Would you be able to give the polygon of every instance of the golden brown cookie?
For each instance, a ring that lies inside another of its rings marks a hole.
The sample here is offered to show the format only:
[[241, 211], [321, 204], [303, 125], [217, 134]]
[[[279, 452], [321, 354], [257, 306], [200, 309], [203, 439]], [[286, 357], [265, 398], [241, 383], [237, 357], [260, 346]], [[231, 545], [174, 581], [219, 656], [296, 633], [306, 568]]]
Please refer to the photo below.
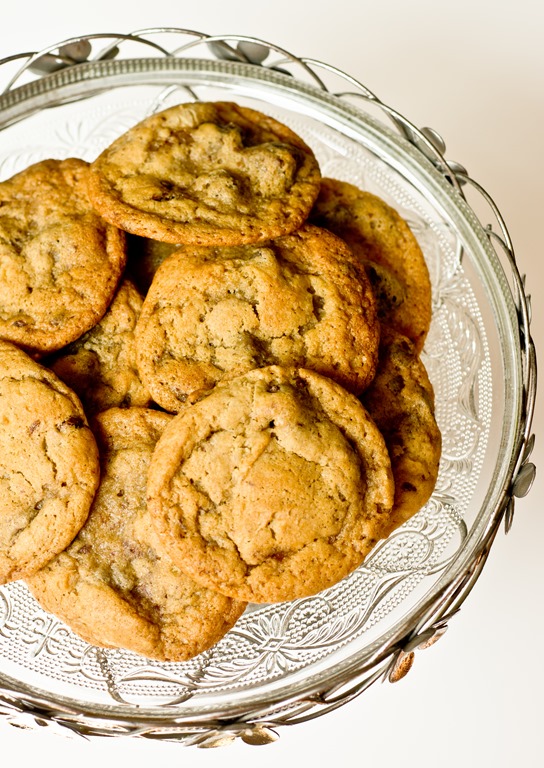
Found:
[[151, 396], [140, 380], [137, 370], [134, 331], [142, 306], [143, 299], [132, 283], [126, 278], [121, 283], [110, 306], [100, 322], [80, 338], [62, 350], [48, 362], [49, 367], [80, 397], [88, 416], [115, 406], [148, 406], [151, 401]]
[[179, 571], [161, 550], [146, 507], [146, 474], [154, 446], [171, 417], [164, 413], [140, 408], [114, 409], [99, 414], [94, 423], [101, 454], [102, 479], [87, 522], [70, 546], [50, 563], [27, 581], [32, 592], [45, 609], [58, 616], [89, 643], [106, 647], [122, 647], [152, 658], [168, 661], [182, 661], [193, 657], [219, 640], [243, 612], [246, 605], [199, 586]]
[[372, 288], [363, 273], [362, 279], [351, 254], [343, 241], [325, 230], [306, 225], [294, 233], [263, 244], [214, 248], [187, 247], [179, 249], [165, 260], [157, 272], [145, 300], [136, 330], [138, 369], [154, 400], [168, 411], [175, 412], [195, 393], [211, 388], [220, 380], [240, 375], [254, 368], [270, 365], [293, 365], [312, 369], [332, 378], [354, 393], [361, 393], [372, 379], [377, 361], [379, 330]]
[[39, 355], [59, 349], [82, 335], [102, 317], [113, 296], [126, 260], [124, 233], [102, 220], [90, 205], [87, 195], [88, 166], [84, 161], [72, 158], [65, 160], [46, 160], [33, 165], [0, 184], [0, 338], [13, 342], [33, 355]]
[[88, 426], [79, 400], [55, 375], [34, 361], [24, 352], [8, 342], [0, 341], [0, 499], [0, 584], [30, 575], [67, 546], [85, 522], [99, 481], [99, 468], [96, 442]]
[[378, 306], [378, 315], [381, 322], [412, 339], [418, 351], [422, 350], [431, 320], [431, 284], [425, 259], [417, 240], [406, 222], [395, 210], [379, 197], [343, 181], [327, 178], [322, 180], [320, 192], [310, 216], [312, 222], [330, 230], [345, 240], [364, 265], [375, 292]]
[[425, 367], [412, 342], [408, 338], [391, 331], [382, 333], [378, 369], [374, 381], [362, 397], [362, 401], [383, 435], [390, 455], [395, 485], [395, 499], [391, 516], [390, 531], [404, 523], [424, 506], [433, 492], [438, 474], [441, 451], [441, 434], [434, 415], [434, 392]]
[[271, 367], [256, 370], [218, 386], [210, 393], [175, 416], [162, 435], [153, 454], [148, 477], [148, 502], [158, 533], [172, 559], [196, 581], [238, 599], [261, 603], [287, 600], [313, 594], [333, 584], [359, 566], [385, 529], [393, 499], [393, 484], [388, 454], [382, 437], [357, 398], [331, 380], [309, 370]]
[[89, 192], [94, 205], [104, 218], [130, 233], [168, 242], [208, 245], [231, 245], [261, 241], [293, 231], [305, 220], [319, 190], [320, 172], [313, 152], [298, 135], [284, 125], [260, 112], [228, 102], [182, 103], [148, 117], [113, 142], [92, 164]]

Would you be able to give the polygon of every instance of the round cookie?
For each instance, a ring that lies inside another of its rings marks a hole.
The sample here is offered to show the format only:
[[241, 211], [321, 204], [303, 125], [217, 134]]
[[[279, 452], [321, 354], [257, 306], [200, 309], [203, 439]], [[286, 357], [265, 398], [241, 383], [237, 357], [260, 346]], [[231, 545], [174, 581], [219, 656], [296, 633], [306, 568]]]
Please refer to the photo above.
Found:
[[258, 111], [227, 102], [197, 102], [176, 105], [146, 118], [116, 140], [92, 163], [89, 191], [92, 202], [104, 218], [128, 232], [164, 242], [209, 245], [231, 245], [261, 241], [296, 230], [306, 218], [319, 191], [320, 171], [313, 152], [299, 136], [286, 126]]
[[391, 330], [382, 334], [378, 367], [374, 381], [362, 397], [362, 402], [382, 433], [389, 452], [395, 483], [395, 498], [391, 516], [389, 532], [401, 525], [421, 509], [431, 496], [437, 480], [441, 451], [441, 434], [434, 415], [434, 392], [425, 367], [412, 342], [407, 338]]
[[368, 280], [362, 275], [345, 243], [330, 232], [306, 224], [295, 233], [258, 245], [207, 248], [189, 247], [180, 248], [162, 263], [147, 294], [136, 329], [138, 369], [154, 400], [167, 410], [175, 412], [196, 393], [209, 389], [220, 380], [240, 375], [254, 368], [272, 365], [291, 365], [312, 369], [332, 378], [354, 393], [361, 393], [372, 379], [377, 361], [379, 330], [373, 293]]
[[148, 406], [151, 401], [150, 394], [140, 380], [137, 370], [134, 331], [142, 306], [143, 299], [132, 283], [126, 278], [121, 283], [111, 304], [100, 322], [80, 338], [62, 350], [48, 362], [49, 367], [80, 397], [88, 416], [115, 406]]
[[378, 315], [381, 323], [409, 337], [415, 344], [418, 352], [422, 350], [431, 320], [431, 284], [425, 259], [417, 240], [404, 219], [382, 199], [347, 182], [327, 178], [322, 180], [320, 192], [310, 216], [311, 222], [328, 229], [343, 238], [363, 264], [374, 289], [378, 306]]
[[111, 301], [126, 260], [124, 233], [102, 220], [90, 205], [87, 195], [88, 163], [71, 157], [65, 160], [45, 160], [31, 166], [0, 184], [0, 338], [11, 341], [35, 356], [62, 348], [92, 327], [103, 315]]
[[167, 661], [184, 661], [207, 649], [223, 636], [243, 612], [246, 605], [197, 585], [180, 571], [161, 550], [146, 505], [146, 474], [154, 446], [171, 417], [163, 413], [141, 408], [120, 409], [114, 408], [100, 414], [94, 423], [101, 454], [102, 479], [87, 522], [70, 546], [50, 563], [26, 582], [43, 608], [59, 617], [88, 642], [105, 647], [121, 647], [155, 659]]
[[166, 428], [154, 451], [148, 477], [148, 504], [161, 540], [174, 561], [198, 582], [238, 599], [259, 603], [281, 601], [311, 595], [337, 582], [361, 564], [388, 524], [389, 512], [393, 502], [393, 483], [389, 459], [383, 438], [357, 398], [329, 379], [309, 370], [270, 366], [220, 384], [205, 397], [181, 411]]
[[38, 570], [69, 544], [86, 520], [99, 480], [99, 466], [96, 442], [88, 426], [79, 399], [55, 375], [34, 361], [24, 352], [8, 342], [0, 341], [0, 503], [0, 584], [22, 578]]

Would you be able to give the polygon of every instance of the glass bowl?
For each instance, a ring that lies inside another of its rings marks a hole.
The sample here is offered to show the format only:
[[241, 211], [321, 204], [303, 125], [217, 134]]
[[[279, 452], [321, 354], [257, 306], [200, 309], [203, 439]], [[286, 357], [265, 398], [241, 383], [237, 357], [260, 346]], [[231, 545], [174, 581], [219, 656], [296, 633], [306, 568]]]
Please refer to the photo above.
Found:
[[232, 630], [212, 649], [185, 663], [159, 663], [122, 650], [105, 650], [89, 645], [40, 608], [21, 581], [0, 587], [0, 713], [16, 724], [45, 724], [89, 735], [134, 735], [211, 746], [240, 737], [251, 744], [272, 741], [279, 726], [308, 720], [347, 702], [380, 678], [395, 681], [407, 673], [415, 652], [438, 639], [477, 579], [501, 522], [511, 523], [515, 497], [526, 494], [533, 479], [531, 424], [536, 382], [535, 350], [530, 335], [528, 302], [504, 221], [489, 195], [456, 163], [445, 161], [442, 137], [430, 128], [419, 129], [352, 78], [321, 62], [298, 58], [269, 43], [245, 37], [213, 37], [187, 30], [155, 29], [128, 35], [99, 35], [57, 44], [41, 52], [11, 57], [0, 63], [4, 91], [0, 98], [0, 180], [43, 158], [77, 156], [90, 161], [112, 140], [148, 114], [181, 101], [228, 99], [267, 112], [295, 129], [315, 151], [324, 175], [350, 181], [384, 198], [408, 221], [425, 254], [432, 280], [434, 317], [422, 356], [435, 390], [437, 419], [443, 435], [443, 454], [435, 491], [422, 511], [377, 546], [362, 566], [337, 585], [313, 597], [272, 605], [250, 606]]

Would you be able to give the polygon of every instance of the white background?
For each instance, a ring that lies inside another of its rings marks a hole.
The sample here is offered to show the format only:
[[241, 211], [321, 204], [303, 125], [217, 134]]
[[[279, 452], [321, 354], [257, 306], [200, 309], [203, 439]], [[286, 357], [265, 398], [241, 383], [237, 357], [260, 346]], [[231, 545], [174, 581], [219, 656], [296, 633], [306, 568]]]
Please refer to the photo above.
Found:
[[[1, 17], [0, 57], [23, 51], [34, 51], [73, 36], [97, 32], [127, 32], [148, 27], [172, 26], [208, 32], [254, 35], [300, 55], [319, 59], [351, 74], [419, 126], [432, 125], [446, 138], [448, 159], [459, 160], [492, 195], [507, 221], [519, 264], [533, 298], [533, 334], [538, 352], [544, 337], [542, 300], [544, 203], [543, 184], [544, 68], [544, 5], [530, 0], [382, 0], [375, 2], [340, 0], [275, 0], [271, 3], [209, 0], [190, 3], [150, 0], [127, 3], [105, 0], [86, 2], [10, 0]], [[542, 752], [544, 668], [542, 657], [544, 569], [544, 523], [541, 509], [544, 443], [542, 408], [538, 402], [534, 425], [537, 441], [533, 458], [541, 472], [529, 496], [517, 503], [513, 529], [507, 537], [501, 532], [479, 582], [441, 641], [418, 655], [411, 673], [398, 684], [378, 683], [352, 703], [314, 721], [281, 730], [279, 742], [260, 748], [238, 743], [211, 751], [123, 738], [88, 740], [60, 737], [49, 728], [19, 730], [0, 719], [0, 760], [25, 766], [36, 756], [42, 766], [150, 765], [239, 766], [343, 765], [347, 760], [358, 765], [449, 768], [455, 766], [533, 767], [544, 765]]]

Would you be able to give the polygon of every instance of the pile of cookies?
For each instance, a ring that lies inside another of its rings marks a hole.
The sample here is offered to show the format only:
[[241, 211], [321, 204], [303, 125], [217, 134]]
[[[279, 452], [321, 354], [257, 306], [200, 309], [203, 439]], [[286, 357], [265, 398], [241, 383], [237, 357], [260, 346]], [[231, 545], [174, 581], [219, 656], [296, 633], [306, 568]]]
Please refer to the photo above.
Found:
[[260, 112], [228, 102], [180, 104], [149, 117], [122, 135], [89, 164], [76, 159], [40, 161], [0, 185], [0, 584], [23, 578], [38, 601], [91, 644], [128, 649], [155, 659], [183, 662], [216, 643], [238, 619], [248, 604], [294, 600], [328, 588], [359, 566], [375, 544], [419, 510], [433, 493], [442, 443], [434, 415], [433, 391], [420, 356], [431, 318], [431, 289], [425, 259], [407, 223], [385, 201], [344, 181], [322, 178], [313, 150], [292, 130]]

